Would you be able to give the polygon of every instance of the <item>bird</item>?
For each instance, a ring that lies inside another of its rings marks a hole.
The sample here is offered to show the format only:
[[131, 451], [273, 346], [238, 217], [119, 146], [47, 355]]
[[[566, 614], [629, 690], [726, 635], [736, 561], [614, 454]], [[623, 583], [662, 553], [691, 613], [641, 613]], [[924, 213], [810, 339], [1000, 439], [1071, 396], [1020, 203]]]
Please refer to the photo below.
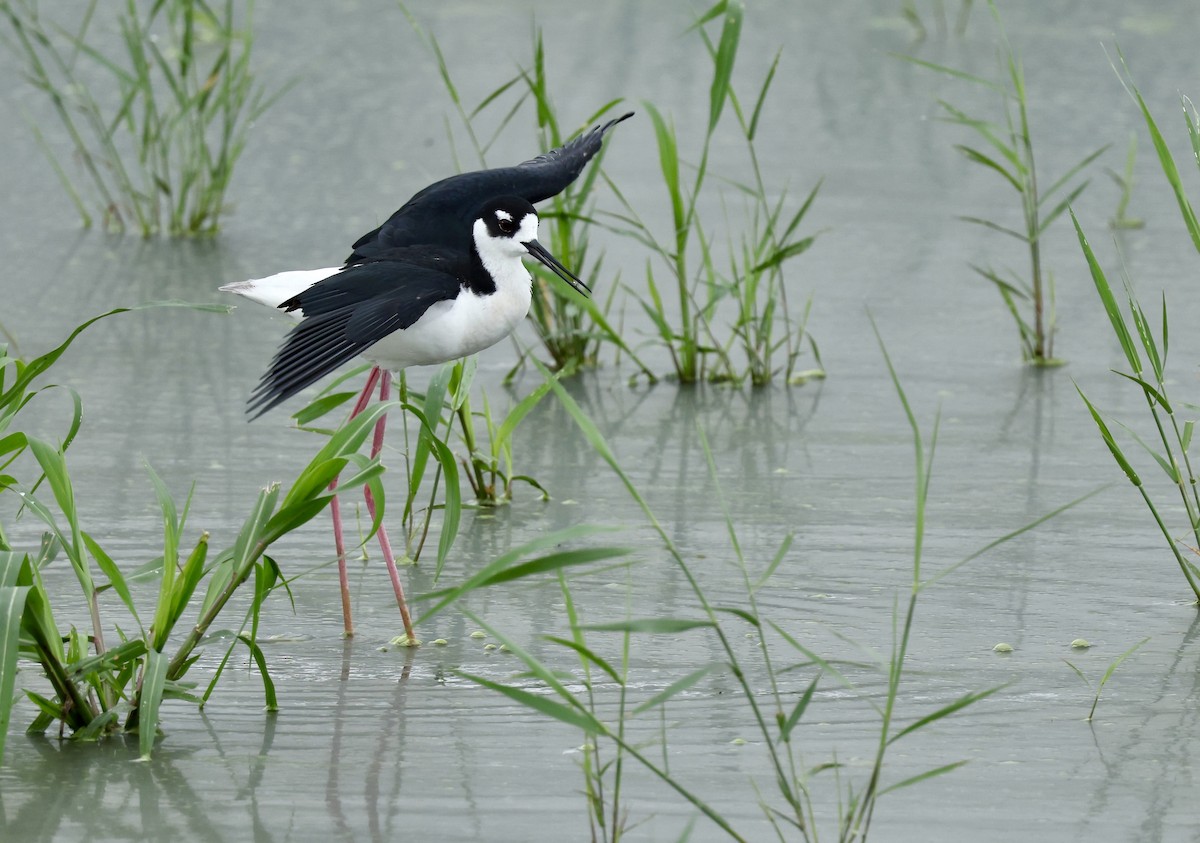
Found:
[[[532, 278], [521, 258], [532, 256], [583, 296], [592, 290], [537, 240], [539, 219], [534, 205], [556, 195], [572, 183], [601, 148], [606, 132], [633, 115], [633, 111], [596, 126], [565, 144], [515, 166], [457, 174], [438, 181], [417, 192], [378, 227], [358, 238], [341, 266], [281, 272], [261, 278], [227, 284], [219, 288], [282, 311], [299, 320], [283, 342], [247, 402], [247, 412], [254, 420], [355, 357], [364, 357], [374, 365], [349, 417], [363, 413], [378, 387], [380, 402], [388, 399], [393, 375], [409, 367], [445, 363], [485, 350], [509, 335], [524, 319], [530, 306]], [[353, 636], [345, 547], [335, 479], [331, 482], [331, 505], [346, 637]], [[403, 643], [418, 645], [388, 536], [381, 522], [377, 535], [405, 629]], [[386, 416], [381, 416], [374, 431], [371, 456], [377, 458], [383, 446]], [[363, 488], [369, 515], [375, 521], [375, 503], [368, 487]]]

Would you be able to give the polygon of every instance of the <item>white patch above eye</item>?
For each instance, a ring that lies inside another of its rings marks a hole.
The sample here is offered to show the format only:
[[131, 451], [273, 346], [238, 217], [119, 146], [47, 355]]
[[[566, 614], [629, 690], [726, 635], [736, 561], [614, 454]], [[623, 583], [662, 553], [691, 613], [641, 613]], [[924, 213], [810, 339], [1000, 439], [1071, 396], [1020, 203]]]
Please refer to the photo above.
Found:
[[512, 238], [520, 242], [526, 242], [537, 239], [538, 235], [538, 226], [539, 220], [536, 214], [531, 213], [527, 213], [522, 219], [518, 230]]
[[495, 212], [496, 218], [511, 222], [513, 219], [512, 215], [506, 211], [502, 209], [497, 209]]

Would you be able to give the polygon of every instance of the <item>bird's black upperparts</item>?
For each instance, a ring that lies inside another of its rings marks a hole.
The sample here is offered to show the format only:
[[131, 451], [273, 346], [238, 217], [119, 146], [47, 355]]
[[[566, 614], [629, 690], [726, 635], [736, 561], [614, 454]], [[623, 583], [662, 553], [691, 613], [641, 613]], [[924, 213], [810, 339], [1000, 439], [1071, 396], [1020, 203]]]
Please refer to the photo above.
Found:
[[438, 181], [418, 192], [378, 228], [359, 238], [345, 264], [360, 263], [395, 248], [429, 244], [464, 250], [470, 249], [470, 216], [489, 199], [504, 195], [518, 196], [534, 204], [556, 195], [572, 183], [601, 148], [604, 135], [616, 125], [632, 116], [634, 112], [629, 112], [580, 135], [562, 146], [515, 166], [460, 174]]

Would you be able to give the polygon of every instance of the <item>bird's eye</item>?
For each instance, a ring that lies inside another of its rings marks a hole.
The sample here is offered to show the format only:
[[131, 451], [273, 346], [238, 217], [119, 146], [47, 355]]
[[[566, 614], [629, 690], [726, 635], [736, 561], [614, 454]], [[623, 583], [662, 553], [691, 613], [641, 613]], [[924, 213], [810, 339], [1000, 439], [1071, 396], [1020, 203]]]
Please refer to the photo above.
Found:
[[499, 217], [497, 224], [499, 229], [502, 233], [509, 234], [513, 233], [516, 229], [516, 224], [511, 218]]

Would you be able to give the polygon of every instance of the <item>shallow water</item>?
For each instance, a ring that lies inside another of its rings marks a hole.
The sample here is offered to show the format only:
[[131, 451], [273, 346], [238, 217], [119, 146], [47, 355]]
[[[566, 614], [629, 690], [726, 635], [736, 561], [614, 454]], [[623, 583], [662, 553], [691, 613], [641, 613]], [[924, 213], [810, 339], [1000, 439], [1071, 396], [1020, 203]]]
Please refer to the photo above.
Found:
[[[1111, 461], [1071, 381], [1117, 419], [1141, 422], [1141, 397], [1107, 370], [1121, 361], [1068, 225], [1056, 224], [1044, 244], [1059, 284], [1061, 370], [1034, 372], [1019, 365], [1015, 334], [994, 292], [972, 278], [967, 262], [1021, 263], [1001, 238], [953, 219], [960, 213], [1012, 218], [1018, 211], [1004, 186], [952, 152], [956, 132], [936, 121], [935, 97], [987, 109], [972, 92], [888, 57], [896, 50], [990, 74], [992, 30], [978, 8], [965, 38], [937, 36], [915, 46], [895, 4], [772, 3], [751, 10], [738, 68], [751, 85], [781, 43], [785, 54], [760, 149], [765, 168], [789, 180], [793, 203], [822, 175], [826, 178], [808, 225], [828, 229], [792, 269], [793, 302], [813, 293], [812, 323], [830, 379], [800, 388], [751, 391], [626, 385], [631, 369], [608, 366], [569, 383], [717, 604], [745, 602], [719, 503], [695, 430], [705, 429], [746, 558], [763, 567], [789, 531], [796, 542], [761, 602], [762, 611], [824, 657], [864, 662], [890, 651], [893, 606], [911, 581], [913, 462], [911, 437], [866, 316], [873, 313], [927, 434], [942, 408], [925, 551], [927, 576], [1068, 501], [1111, 483], [1101, 494], [966, 566], [922, 595], [898, 717], [906, 723], [966, 693], [1010, 682], [995, 695], [895, 745], [884, 770], [889, 783], [965, 758], [965, 768], [882, 799], [874, 829], [883, 840], [1196, 840], [1197, 613], [1152, 521]], [[587, 838], [577, 734], [456, 676], [456, 670], [508, 681], [519, 662], [468, 636], [475, 624], [449, 610], [421, 631], [450, 643], [409, 652], [381, 647], [399, 628], [385, 574], [375, 560], [354, 570], [357, 638], [343, 642], [328, 530], [322, 518], [276, 548], [287, 571], [316, 570], [294, 583], [295, 609], [273, 600], [263, 629], [282, 710], [264, 714], [259, 679], [244, 670], [228, 674], [204, 714], [172, 704], [152, 763], [135, 764], [136, 747], [79, 745], [20, 734], [30, 708], [19, 710], [0, 771], [0, 824], [13, 839], [552, 840]], [[342, 258], [348, 244], [417, 188], [450, 170], [436, 71], [394, 6], [347, 2], [336, 15], [260, 1], [256, 52], [263, 74], [301, 81], [258, 125], [229, 195], [235, 209], [218, 240], [179, 244], [82, 232], [20, 121], [1, 125], [0, 214], [8, 271], [0, 276], [0, 321], [30, 354], [48, 348], [79, 320], [116, 305], [171, 298], [215, 302], [218, 282]], [[121, 315], [89, 329], [53, 374], [82, 393], [87, 420], [69, 456], [85, 523], [112, 554], [137, 565], [154, 556], [161, 529], [142, 461], [150, 462], [181, 498], [196, 481], [190, 524], [229, 542], [262, 484], [291, 478], [316, 447], [279, 413], [247, 425], [242, 404], [287, 325], [250, 306], [227, 316], [173, 309]], [[559, 9], [556, 4], [415, 4], [473, 102], [526, 57], [530, 11], [542, 25], [564, 115], [576, 120], [610, 97], [649, 98], [674, 114], [681, 138], [701, 130], [707, 104], [707, 72], [682, 8], [625, 2]], [[1098, 45], [1119, 42], [1192, 184], [1186, 137], [1173, 110], [1192, 79], [1198, 24], [1189, 4], [1101, 2], [1005, 9], [1010, 36], [1024, 51], [1040, 165], [1055, 174], [1103, 142], [1115, 169], [1138, 118]], [[655, 615], [695, 617], [699, 610], [636, 506], [559, 406], [548, 399], [521, 426], [515, 448], [518, 466], [552, 491], [548, 503], [521, 489], [513, 506], [470, 515], [442, 578], [452, 584], [504, 551], [551, 530], [585, 522], [621, 527], [634, 564], [576, 576], [571, 589], [586, 622]], [[756, 840], [770, 836], [754, 794], [773, 785], [731, 675], [715, 672], [666, 708], [671, 771]], [[1119, 235], [1125, 259], [1148, 304], [1165, 288], [1173, 315], [1172, 360], [1180, 399], [1194, 391], [1196, 259], [1144, 136], [1132, 211], [1149, 226]], [[875, 749], [883, 673], [848, 666], [856, 695], [826, 680], [799, 730], [807, 765], [837, 758], [860, 787]], [[559, 670], [578, 663], [539, 637], [566, 629], [557, 584], [525, 584], [473, 594], [469, 609]], [[718, 656], [714, 642], [695, 634], [637, 639], [630, 676], [642, 700]], [[661, 210], [651, 123], [641, 115], [613, 133], [606, 170], [638, 206]], [[678, 840], [695, 810], [631, 765], [624, 785], [632, 840]], [[1106, 267], [1117, 267], [1106, 224], [1117, 196], [1100, 171], [1076, 209]], [[479, 364], [494, 405], [519, 400], [537, 381], [526, 375], [508, 393], [499, 381], [516, 356], [505, 344]], [[1068, 658], [1095, 682], [1118, 654], [1149, 637], [1107, 684], [1093, 724], [1083, 722], [1094, 693], [1062, 662]], [[618, 237], [598, 235], [625, 283], [635, 284], [644, 259]], [[515, 124], [495, 146], [494, 164], [529, 156], [532, 134]], [[838, 795], [829, 774], [814, 781], [814, 799], [831, 837]], [[15, 83], [0, 93], [7, 114], [19, 103], [40, 119], [45, 106]], [[47, 436], [56, 431], [54, 398], [33, 411]], [[731, 142], [713, 152], [736, 176], [741, 150]], [[412, 592], [432, 588], [429, 566], [408, 572]], [[625, 319], [639, 338], [650, 331], [630, 300]], [[715, 826], [698, 819], [691, 840], [722, 839]], [[630, 728], [654, 740], [658, 718], [642, 716]], [[784, 675], [796, 694], [812, 679], [808, 670]], [[395, 499], [404, 491], [399, 471], [387, 479]], [[649, 346], [644, 354], [661, 371], [665, 355]], [[584, 26], [600, 48], [578, 48]]]

